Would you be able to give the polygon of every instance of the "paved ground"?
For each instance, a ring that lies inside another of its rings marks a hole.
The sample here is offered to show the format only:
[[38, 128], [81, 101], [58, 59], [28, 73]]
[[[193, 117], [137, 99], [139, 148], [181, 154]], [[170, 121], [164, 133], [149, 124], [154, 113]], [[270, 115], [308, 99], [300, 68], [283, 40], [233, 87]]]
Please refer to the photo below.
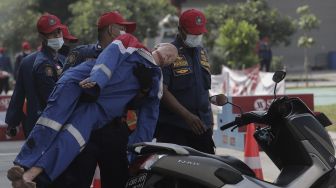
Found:
[[6, 142], [0, 142], [0, 188], [10, 188], [10, 184], [6, 177], [6, 173], [8, 169], [12, 166], [12, 162], [14, 158], [19, 150], [23, 142], [21, 141], [10, 141]]

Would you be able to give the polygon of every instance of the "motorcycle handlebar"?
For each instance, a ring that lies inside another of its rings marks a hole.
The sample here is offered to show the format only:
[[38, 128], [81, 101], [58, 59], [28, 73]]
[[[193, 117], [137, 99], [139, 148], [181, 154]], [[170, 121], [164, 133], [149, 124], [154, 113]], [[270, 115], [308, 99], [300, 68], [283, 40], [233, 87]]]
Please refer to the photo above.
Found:
[[266, 112], [262, 111], [253, 111], [249, 112], [241, 114], [241, 116], [236, 117], [234, 121], [226, 124], [220, 127], [220, 130], [224, 130], [235, 126], [237, 125], [238, 127], [249, 124], [250, 123], [267, 123]]
[[220, 127], [220, 131], [221, 129], [222, 131], [226, 129], [230, 128], [237, 125], [236, 119], [235, 121], [228, 123]]

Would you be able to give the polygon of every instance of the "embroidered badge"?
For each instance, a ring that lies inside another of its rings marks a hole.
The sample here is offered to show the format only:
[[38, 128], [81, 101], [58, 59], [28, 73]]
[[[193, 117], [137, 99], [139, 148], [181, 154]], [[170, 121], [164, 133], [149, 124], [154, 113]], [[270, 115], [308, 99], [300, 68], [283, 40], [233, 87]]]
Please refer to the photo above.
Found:
[[62, 74], [63, 70], [61, 66], [57, 65], [56, 67], [57, 71], [55, 72], [57, 72], [57, 76], [60, 76]]
[[201, 60], [200, 62], [203, 68], [205, 68], [210, 74], [210, 66], [207, 55], [206, 54], [204, 50], [202, 48], [201, 53], [201, 55], [200, 60]]
[[181, 56], [180, 54], [172, 65], [173, 68], [183, 67], [187, 67], [188, 65], [188, 63], [186, 59], [183, 55]]
[[50, 20], [49, 18], [49, 25], [51, 26], [56, 24], [56, 20], [51, 18]]
[[53, 70], [51, 66], [45, 66], [45, 72], [46, 76], [50, 77], [53, 76]]
[[192, 72], [190, 68], [188, 67], [184, 68], [175, 69], [173, 70], [174, 74], [174, 76], [180, 76], [190, 74]]
[[195, 19], [196, 26], [197, 25], [202, 25], [202, 18], [199, 16], [198, 15]]
[[73, 66], [75, 63], [78, 57], [79, 53], [76, 51], [72, 51], [74, 52], [71, 52], [69, 56], [67, 58], [66, 63], [70, 65], [71, 66]]

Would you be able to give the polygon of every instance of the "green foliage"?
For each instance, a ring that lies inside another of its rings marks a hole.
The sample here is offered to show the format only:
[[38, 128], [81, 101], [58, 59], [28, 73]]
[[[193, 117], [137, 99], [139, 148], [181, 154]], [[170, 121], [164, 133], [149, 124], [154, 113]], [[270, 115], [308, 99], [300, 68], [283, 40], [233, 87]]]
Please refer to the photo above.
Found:
[[128, 18], [137, 22], [137, 29], [135, 33], [135, 35], [140, 38], [138, 39], [140, 40], [144, 39], [147, 35], [149, 37], [153, 37], [157, 36], [158, 26], [159, 21], [163, 19], [167, 14], [174, 14], [176, 11], [174, 7], [170, 4], [170, 1], [164, 0], [136, 0], [138, 1], [130, 0], [124, 0], [126, 4], [127, 10], [132, 14]]
[[326, 128], [330, 131], [336, 131], [336, 125], [335, 127], [336, 123], [335, 125], [336, 119], [336, 105], [334, 104], [330, 104], [332, 105], [318, 105], [314, 107], [315, 110], [313, 111], [319, 112], [323, 112], [333, 123], [333, 125]]
[[[207, 23], [208, 33], [205, 37], [204, 43], [209, 49], [209, 51], [213, 51], [210, 55], [214, 69], [211, 71], [217, 72], [221, 65], [226, 64], [232, 64], [230, 62], [226, 62], [227, 54], [223, 56], [224, 52], [222, 50], [218, 50], [218, 44], [216, 44], [217, 37], [220, 35], [219, 28], [226, 23], [228, 19], [232, 19], [237, 22], [243, 20], [254, 26], [259, 33], [259, 38], [266, 36], [270, 39], [272, 46], [276, 46], [282, 44], [286, 45], [290, 44], [290, 38], [296, 30], [296, 26], [290, 17], [286, 16], [281, 16], [277, 10], [269, 7], [266, 0], [256, 0], [252, 1], [248, 1], [244, 3], [237, 3], [232, 5], [222, 4], [213, 6], [209, 6], [204, 10], [208, 21]], [[255, 56], [250, 54], [246, 55], [239, 52], [239, 56], [246, 56], [246, 67], [255, 63]], [[255, 47], [256, 43], [250, 45]], [[242, 66], [239, 64], [234, 67]], [[234, 55], [238, 57], [238, 54]], [[231, 53], [236, 53], [232, 51]]]
[[304, 48], [310, 48], [315, 42], [314, 38], [307, 36], [300, 36], [298, 40], [298, 46]]
[[102, 0], [98, 1], [94, 0], [82, 0], [70, 5], [69, 8], [72, 13], [74, 17], [69, 21], [71, 22], [70, 26], [70, 30], [73, 34], [79, 38], [81, 43], [92, 43], [97, 40], [97, 21], [100, 15], [104, 13], [104, 12], [108, 12], [113, 10], [117, 10], [122, 13], [124, 12], [128, 13], [124, 17], [130, 16], [125, 7], [114, 1], [108, 0]]
[[37, 38], [38, 36], [36, 32], [36, 21], [40, 14], [31, 10], [30, 7], [34, 6], [36, 5], [34, 0], [5, 0], [0, 3], [0, 20], [2, 24], [0, 26], [0, 38], [1, 44], [5, 47], [10, 51], [17, 51], [21, 50], [21, 44], [24, 39], [28, 41], [36, 47], [38, 42]]
[[298, 20], [296, 22], [299, 28], [299, 29], [303, 31], [303, 35], [299, 37], [297, 44], [299, 48], [300, 47], [304, 49], [304, 70], [305, 74], [306, 86], [308, 86], [308, 71], [309, 67], [308, 52], [308, 48], [310, 48], [315, 42], [314, 38], [308, 35], [310, 31], [318, 28], [320, 23], [319, 19], [312, 13], [311, 14], [310, 9], [308, 5], [305, 5], [297, 8], [297, 12], [300, 16]]
[[170, 13], [173, 14], [175, 10], [168, 0], [126, 0], [122, 1], [114, 0], [60, 0], [56, 1], [46, 0], [1, 0], [0, 5], [0, 20], [2, 24], [0, 26], [0, 45], [3, 45], [11, 51], [16, 52], [20, 50], [20, 45], [23, 40], [27, 40], [32, 43], [35, 48], [38, 44], [38, 36], [36, 28], [36, 21], [42, 13], [47, 12], [57, 15], [62, 21], [64, 23], [68, 25], [70, 22], [70, 29], [71, 33], [78, 37], [81, 43], [91, 43], [97, 41], [97, 28], [96, 24], [97, 20], [102, 13], [117, 10], [122, 13], [125, 18], [137, 22], [137, 28], [135, 35], [141, 40], [148, 36], [155, 36], [158, 29], [158, 22], [166, 15]]
[[43, 13], [47, 12], [58, 16], [62, 21], [64, 23], [68, 24], [68, 20], [72, 15], [69, 9], [68, 8], [69, 5], [79, 0], [35, 0], [38, 6], [35, 6], [33, 10], [37, 11], [38, 12]]
[[0, 22], [2, 23], [0, 26], [0, 37], [1, 45], [5, 46], [8, 50], [12, 52], [16, 52], [21, 50], [21, 45], [22, 41], [26, 40], [30, 42], [33, 47], [37, 47], [39, 44], [38, 36], [36, 28], [36, 23], [39, 17], [42, 13], [48, 12], [57, 15], [64, 23], [71, 15], [67, 8], [67, 6], [77, 0], [60, 0], [56, 1], [44, 0], [1, 0], [0, 5]]
[[258, 36], [259, 32], [257, 30], [255, 25], [252, 25], [245, 21], [236, 22], [236, 21], [232, 19], [228, 19], [224, 25], [219, 28], [219, 36], [216, 42], [217, 47], [220, 53], [223, 54], [226, 64], [233, 68], [250, 67], [258, 63], [258, 59], [254, 51], [255, 45], [258, 40]]
[[218, 28], [225, 23], [228, 18], [233, 19], [237, 21], [244, 20], [253, 25], [256, 25], [256, 27], [259, 32], [259, 37], [261, 38], [267, 36], [270, 38], [272, 45], [277, 45], [282, 44], [286, 45], [290, 44], [290, 38], [296, 30], [295, 24], [293, 23], [291, 18], [287, 16], [281, 16], [276, 9], [271, 9], [268, 5], [266, 0], [256, 0], [252, 1], [248, 1], [245, 3], [238, 3], [233, 5], [221, 4], [214, 6], [209, 6], [205, 9], [205, 13], [208, 21], [207, 25], [209, 33], [205, 38], [205, 45], [211, 49], [215, 47], [215, 41], [218, 34]]
[[283, 64], [283, 56], [274, 56], [273, 55], [271, 64], [270, 69], [271, 70], [269, 71], [274, 72], [278, 70], [283, 70], [285, 68]]
[[155, 36], [158, 28], [158, 22], [166, 15], [174, 12], [174, 8], [167, 1], [163, 0], [136, 0], [138, 1], [128, 0], [121, 1], [115, 0], [102, 0], [98, 1], [94, 0], [82, 0], [84, 1], [79, 1], [71, 5], [70, 9], [74, 17], [71, 22], [70, 30], [79, 38], [82, 43], [91, 43], [97, 40], [97, 28], [96, 26], [97, 20], [102, 13], [111, 11], [116, 10], [120, 12], [124, 17], [126, 19], [137, 22], [137, 29], [134, 34], [141, 40], [147, 36], [147, 31], [149, 36]]
[[303, 35], [299, 37], [298, 42], [298, 46], [304, 48], [310, 48], [315, 42], [313, 38], [308, 35], [308, 32], [312, 31], [310, 30], [318, 29], [319, 27], [320, 21], [315, 15], [310, 12], [310, 9], [308, 5], [306, 5], [298, 7], [296, 12], [300, 15], [299, 19], [296, 22], [297, 25], [299, 29], [303, 31]]

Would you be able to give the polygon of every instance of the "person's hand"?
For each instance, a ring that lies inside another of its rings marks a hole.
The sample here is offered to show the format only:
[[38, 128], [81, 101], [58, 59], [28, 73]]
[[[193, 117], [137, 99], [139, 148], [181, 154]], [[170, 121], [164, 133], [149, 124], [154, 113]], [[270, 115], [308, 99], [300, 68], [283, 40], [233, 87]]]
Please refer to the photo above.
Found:
[[12, 126], [9, 126], [8, 124], [6, 131], [6, 135], [10, 137], [12, 137], [16, 136], [17, 132], [17, 131], [16, 127]]
[[153, 83], [152, 78], [153, 78], [152, 73], [152, 72], [151, 68], [146, 68], [145, 65], [141, 64], [138, 64], [136, 68], [133, 69], [133, 73], [138, 79], [140, 85], [140, 89], [144, 91], [147, 91], [151, 89]]
[[87, 78], [85, 79], [79, 83], [80, 87], [85, 88], [93, 88], [96, 84], [96, 82], [91, 81], [90, 78]]
[[187, 123], [190, 127], [192, 130], [194, 134], [199, 135], [203, 134], [206, 130], [206, 128], [203, 123], [199, 118], [199, 117], [191, 113], [189, 113], [185, 118], [185, 119]]

